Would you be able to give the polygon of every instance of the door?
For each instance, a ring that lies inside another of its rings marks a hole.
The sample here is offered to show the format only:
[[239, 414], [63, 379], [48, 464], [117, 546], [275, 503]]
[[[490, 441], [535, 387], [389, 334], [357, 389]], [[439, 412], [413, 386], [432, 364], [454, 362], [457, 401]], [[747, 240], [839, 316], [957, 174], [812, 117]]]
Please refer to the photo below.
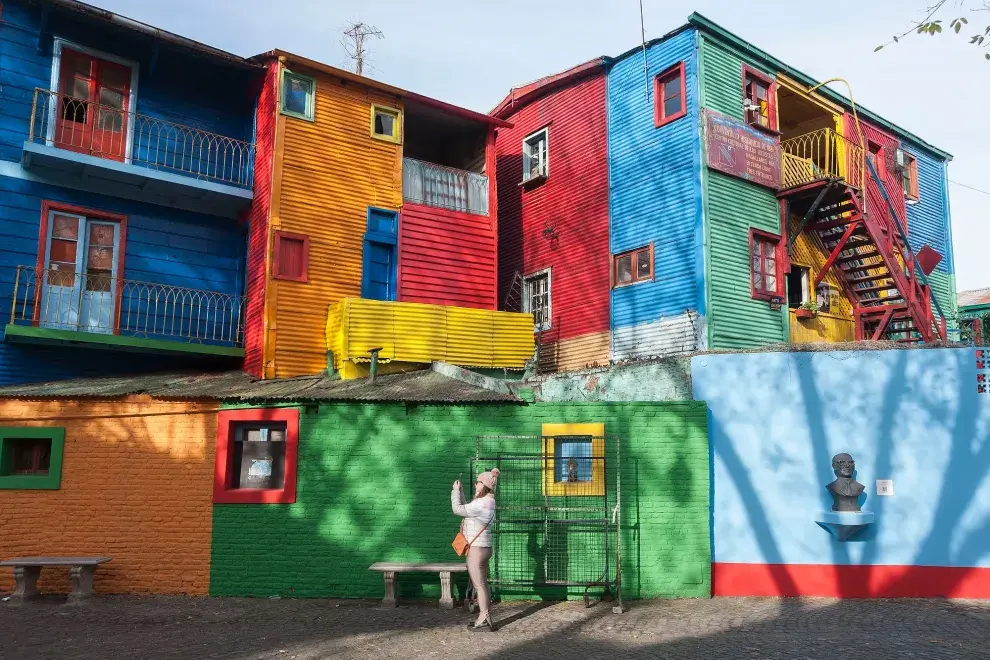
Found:
[[49, 236], [40, 305], [40, 322], [43, 327], [110, 334], [114, 332], [117, 306], [118, 275], [119, 223], [88, 219], [84, 216], [52, 211], [49, 220]]
[[52, 139], [56, 147], [120, 161], [124, 161], [128, 154], [128, 133], [131, 71], [129, 67], [107, 61], [64, 47], [61, 52], [61, 61], [55, 134]]
[[395, 245], [366, 240], [365, 245], [365, 256], [362, 298], [388, 301], [395, 300], [396, 295], [395, 278], [396, 269], [395, 254]]

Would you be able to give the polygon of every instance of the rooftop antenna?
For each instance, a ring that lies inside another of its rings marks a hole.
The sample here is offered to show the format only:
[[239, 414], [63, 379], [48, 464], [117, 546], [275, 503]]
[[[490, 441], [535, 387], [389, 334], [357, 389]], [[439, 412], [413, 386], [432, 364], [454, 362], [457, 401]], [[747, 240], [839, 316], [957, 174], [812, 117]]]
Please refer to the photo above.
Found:
[[359, 75], [363, 75], [364, 66], [367, 54], [365, 43], [365, 37], [385, 38], [383, 34], [377, 27], [361, 22], [351, 23], [343, 32], [344, 38], [340, 41], [346, 53], [354, 62], [354, 72]]
[[649, 99], [650, 93], [649, 74], [648, 69], [647, 52], [645, 30], [645, 25], [643, 5], [643, 0], [639, 0], [639, 4], [641, 24], [642, 49], [644, 62], [644, 79], [646, 87], [646, 93], [647, 99]]

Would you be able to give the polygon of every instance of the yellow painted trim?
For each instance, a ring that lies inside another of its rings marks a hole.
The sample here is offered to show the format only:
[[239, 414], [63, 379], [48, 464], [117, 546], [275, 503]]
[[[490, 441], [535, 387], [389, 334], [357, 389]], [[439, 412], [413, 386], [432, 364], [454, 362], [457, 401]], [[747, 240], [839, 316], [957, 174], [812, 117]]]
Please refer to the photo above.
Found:
[[[543, 493], [547, 496], [603, 496], [605, 492], [604, 466], [605, 446], [605, 423], [565, 424], [542, 424], [544, 463]], [[592, 444], [592, 480], [590, 486], [588, 482], [572, 483], [555, 481], [555, 439], [561, 436], [581, 436], [590, 437]]]
[[[401, 144], [401, 136], [402, 130], [403, 114], [401, 110], [397, 108], [381, 105], [372, 104], [370, 110], [370, 133], [372, 138], [375, 139], [392, 143]], [[385, 113], [394, 115], [395, 119], [393, 126], [394, 131], [392, 135], [380, 135], [375, 132], [375, 116], [378, 111]]]
[[810, 88], [801, 84], [794, 80], [782, 74], [778, 74], [777, 79], [779, 85], [793, 92], [800, 94], [820, 107], [820, 108], [833, 115], [842, 115], [844, 111], [841, 107], [829, 101], [815, 92], [809, 92]]

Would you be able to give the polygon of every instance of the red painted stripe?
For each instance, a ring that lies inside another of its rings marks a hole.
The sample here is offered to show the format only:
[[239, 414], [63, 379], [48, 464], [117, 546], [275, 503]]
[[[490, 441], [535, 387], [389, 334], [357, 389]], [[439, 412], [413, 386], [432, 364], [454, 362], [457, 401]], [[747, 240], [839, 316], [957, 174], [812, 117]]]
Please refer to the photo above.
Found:
[[712, 565], [713, 596], [807, 596], [849, 598], [925, 598], [942, 597], [984, 599], [990, 598], [990, 568], [887, 565], [870, 565], [746, 564], [717, 562]]

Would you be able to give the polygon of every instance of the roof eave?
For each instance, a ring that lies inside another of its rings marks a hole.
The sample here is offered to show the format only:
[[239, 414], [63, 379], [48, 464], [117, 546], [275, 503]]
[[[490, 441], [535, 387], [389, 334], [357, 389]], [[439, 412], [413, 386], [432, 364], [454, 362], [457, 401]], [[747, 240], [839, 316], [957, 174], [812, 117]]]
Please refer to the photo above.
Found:
[[[603, 70], [609, 58], [605, 56], [601, 56], [556, 74], [551, 75], [517, 88], [512, 88], [508, 94], [489, 112], [490, 116], [502, 118], [534, 100], [583, 78], [592, 75], [598, 71]], [[529, 88], [522, 94], [516, 95], [517, 90]]]

